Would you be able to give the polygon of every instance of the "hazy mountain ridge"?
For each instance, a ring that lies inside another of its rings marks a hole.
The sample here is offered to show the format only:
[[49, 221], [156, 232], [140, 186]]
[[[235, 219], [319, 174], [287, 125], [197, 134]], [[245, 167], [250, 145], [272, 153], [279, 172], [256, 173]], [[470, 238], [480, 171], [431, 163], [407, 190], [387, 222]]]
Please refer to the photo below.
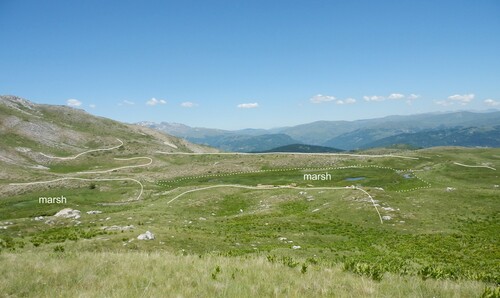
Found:
[[445, 146], [484, 147], [500, 147], [500, 125], [492, 127], [470, 127], [462, 128], [462, 127], [438, 129], [432, 130], [426, 130], [414, 133], [405, 133], [385, 138], [369, 143], [364, 146], [365, 148], [376, 147], [384, 147], [396, 144], [406, 144], [411, 146], [424, 148], [428, 147]]
[[283, 152], [290, 152], [311, 153], [331, 153], [342, 152], [343, 150], [338, 149], [334, 148], [314, 145], [298, 144], [290, 144], [292, 145], [287, 145], [274, 148], [269, 150], [258, 152], [256, 153], [260, 153]]
[[[159, 124], [149, 122], [140, 124], [183, 138], [195, 143], [205, 144], [229, 151], [243, 151], [253, 147], [255, 151], [264, 151], [273, 149], [268, 147], [259, 147], [264, 134], [268, 140], [266, 145], [272, 143], [270, 139], [276, 138], [275, 147], [297, 144], [305, 144], [337, 148], [344, 150], [352, 150], [372, 147], [381, 144], [393, 145], [386, 142], [398, 140], [395, 136], [405, 134], [399, 140], [406, 140], [412, 145], [416, 142], [411, 142], [411, 135], [424, 131], [472, 127], [488, 129], [500, 124], [500, 111], [476, 112], [461, 111], [459, 112], [433, 113], [399, 116], [389, 116], [381, 118], [350, 121], [320, 121], [289, 127], [278, 128], [266, 130], [260, 129], [247, 129], [234, 131], [204, 128], [194, 128], [184, 125], [167, 123], [163, 122]], [[498, 146], [487, 133], [480, 136], [486, 138], [491, 141], [481, 141], [477, 139], [479, 143], [475, 145], [468, 141], [463, 146]], [[436, 142], [444, 145], [455, 145], [463, 143], [449, 142]], [[282, 135], [286, 135], [291, 138], [287, 140]], [[478, 130], [471, 130], [474, 135]], [[376, 143], [384, 138], [384, 142]]]
[[215, 147], [225, 151], [248, 152], [269, 150], [274, 148], [291, 144], [297, 143], [297, 140], [292, 139], [291, 137], [285, 134], [267, 134], [254, 136], [248, 135], [242, 135], [237, 134], [233, 135], [228, 135], [209, 137], [201, 138], [199, 139], [191, 137], [188, 140], [194, 143], [202, 144]]

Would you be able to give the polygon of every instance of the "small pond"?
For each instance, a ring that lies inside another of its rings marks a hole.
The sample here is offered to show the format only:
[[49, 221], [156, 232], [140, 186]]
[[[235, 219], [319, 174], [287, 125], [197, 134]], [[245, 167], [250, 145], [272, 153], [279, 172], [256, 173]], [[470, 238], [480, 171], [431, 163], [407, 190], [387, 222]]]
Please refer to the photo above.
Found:
[[365, 179], [365, 177], [348, 177], [350, 178], [346, 178], [343, 180], [348, 181], [356, 181]]

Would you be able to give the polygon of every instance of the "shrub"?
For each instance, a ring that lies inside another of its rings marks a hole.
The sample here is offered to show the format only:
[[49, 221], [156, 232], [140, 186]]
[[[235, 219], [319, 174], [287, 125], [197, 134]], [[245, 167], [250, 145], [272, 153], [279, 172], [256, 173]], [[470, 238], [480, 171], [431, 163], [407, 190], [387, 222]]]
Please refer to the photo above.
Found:
[[353, 261], [346, 261], [343, 266], [344, 271], [349, 271], [359, 275], [366, 276], [370, 278], [375, 281], [381, 281], [384, 273], [382, 269], [378, 266], [366, 263], [362, 263]]
[[484, 298], [499, 298], [500, 296], [500, 287], [498, 286], [494, 288], [486, 287], [483, 292], [481, 296], [479, 297]]
[[304, 263], [303, 262], [301, 269], [301, 273], [304, 274], [308, 271], [307, 270], [308, 266]]
[[65, 250], [64, 246], [60, 245], [56, 245], [53, 250], [54, 252], [59, 253], [63, 253]]

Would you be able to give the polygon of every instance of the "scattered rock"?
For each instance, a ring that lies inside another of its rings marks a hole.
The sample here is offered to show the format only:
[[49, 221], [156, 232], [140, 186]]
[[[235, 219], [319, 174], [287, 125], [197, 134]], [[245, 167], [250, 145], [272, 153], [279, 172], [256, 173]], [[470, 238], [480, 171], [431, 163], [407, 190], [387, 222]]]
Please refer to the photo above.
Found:
[[451, 187], [447, 187], [446, 190], [447, 192], [451, 192], [456, 190], [456, 188]]
[[280, 241], [284, 241], [288, 239], [285, 237], [279, 237], [278, 240]]
[[16, 147], [15, 150], [19, 152], [24, 153], [31, 152], [31, 149], [30, 148], [20, 147]]
[[81, 217], [80, 214], [81, 212], [78, 210], [74, 210], [70, 208], [65, 208], [61, 210], [54, 215], [56, 217], [71, 218], [78, 219]]
[[100, 214], [103, 212], [98, 210], [94, 210], [92, 211], [88, 211], [85, 213], [90, 214]]
[[382, 216], [382, 219], [385, 220], [390, 220], [393, 218], [390, 216]]
[[316, 212], [320, 210], [318, 207], [317, 209], [315, 209], [311, 212]]
[[132, 225], [122, 226], [112, 225], [114, 226], [105, 226], [100, 229], [102, 229], [106, 231], [125, 231], [130, 230], [136, 228]]
[[200, 217], [199, 220], [202, 221], [206, 221], [207, 219], [203, 217]]
[[139, 240], [153, 240], [155, 239], [155, 235], [149, 231], [147, 231], [143, 234], [141, 234], [136, 238]]
[[388, 211], [394, 211], [396, 210], [391, 207], [382, 207], [383, 210]]
[[47, 170], [51, 169], [42, 165], [36, 165], [31, 167], [31, 168], [35, 169]]
[[42, 216], [37, 216], [39, 217], [35, 217], [34, 220], [37, 221], [41, 221], [45, 218]]
[[0, 226], [0, 229], [3, 229], [5, 230], [9, 227], [5, 226]]
[[293, 248], [291, 249], [299, 249], [302, 247], [300, 246], [295, 245], [291, 247]]
[[105, 220], [107, 221], [111, 219], [111, 217], [107, 217]]
[[299, 194], [301, 195], [305, 195], [308, 193], [304, 191], [300, 191]]

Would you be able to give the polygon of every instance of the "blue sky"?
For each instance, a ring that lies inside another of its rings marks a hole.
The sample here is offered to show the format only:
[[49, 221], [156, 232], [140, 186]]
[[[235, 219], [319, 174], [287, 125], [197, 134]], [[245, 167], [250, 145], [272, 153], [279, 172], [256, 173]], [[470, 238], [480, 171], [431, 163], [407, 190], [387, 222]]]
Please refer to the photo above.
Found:
[[279, 127], [321, 120], [349, 120], [379, 117], [389, 115], [458, 110], [483, 110], [500, 107], [500, 1], [412, 1], [408, 0], [380, 1], [293, 1], [253, 0], [201, 1], [31, 1], [0, 0], [0, 94], [14, 94], [39, 103], [76, 106], [91, 113], [127, 122], [150, 121], [180, 122], [188, 125], [229, 129]]

